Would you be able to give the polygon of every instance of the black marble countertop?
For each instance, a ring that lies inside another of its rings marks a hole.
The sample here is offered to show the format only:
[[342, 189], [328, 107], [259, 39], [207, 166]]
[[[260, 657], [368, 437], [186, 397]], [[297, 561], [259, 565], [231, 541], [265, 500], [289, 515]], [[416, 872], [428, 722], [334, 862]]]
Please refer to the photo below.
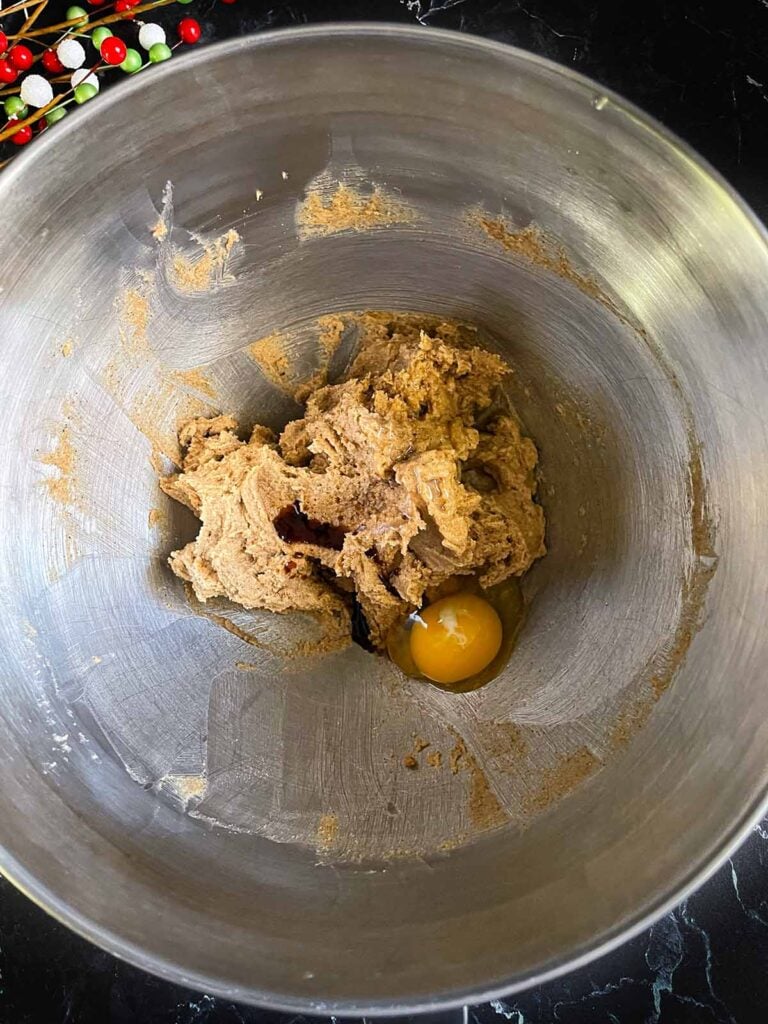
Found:
[[[200, 19], [206, 40], [295, 24], [358, 19], [420, 24], [475, 33], [523, 47], [577, 69], [639, 104], [696, 147], [743, 195], [760, 216], [768, 220], [768, 0], [628, 0], [308, 0], [292, 2], [197, 0], [188, 6], [167, 8], [154, 19], [172, 25], [183, 13]], [[470, 1024], [656, 1024], [704, 1024], [726, 1022], [749, 1024], [768, 1020], [768, 823], [756, 829], [737, 854], [698, 892], [647, 932], [608, 956], [561, 979], [493, 1004], [470, 1008]], [[302, 1019], [240, 1006], [203, 994], [196, 994], [144, 974], [75, 937], [0, 878], [0, 1024], [301, 1024]]]

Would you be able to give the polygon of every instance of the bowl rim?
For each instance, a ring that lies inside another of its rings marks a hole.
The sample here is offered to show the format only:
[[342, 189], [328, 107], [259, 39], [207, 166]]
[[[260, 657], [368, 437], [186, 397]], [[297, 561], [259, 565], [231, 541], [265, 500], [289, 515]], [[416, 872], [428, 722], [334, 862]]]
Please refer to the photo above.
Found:
[[[103, 927], [61, 899], [51, 888], [37, 880], [0, 842], [0, 871], [18, 890], [57, 921], [119, 959], [173, 983], [232, 1000], [273, 1010], [300, 1014], [392, 1016], [452, 1009], [497, 1000], [558, 978], [612, 952], [657, 922], [704, 884], [726, 862], [768, 813], [768, 788], [748, 806], [735, 815], [731, 824], [702, 854], [680, 882], [651, 900], [648, 906], [572, 951], [515, 977], [486, 986], [468, 987], [417, 1000], [325, 1000], [264, 990], [256, 985], [231, 987], [201, 972], [187, 970], [174, 960], [148, 954], [141, 946], [122, 938], [117, 930]], [[67, 143], [67, 136], [94, 118], [102, 118], [113, 105], [156, 83], [159, 88], [164, 78], [204, 64], [224, 54], [285, 44], [309, 38], [394, 38], [406, 44], [415, 40], [432, 46], [476, 53], [483, 51], [514, 66], [533, 67], [592, 98], [603, 97], [674, 154], [693, 164], [745, 218], [768, 254], [768, 231], [751, 207], [707, 160], [665, 126], [621, 95], [569, 67], [518, 47], [472, 34], [431, 27], [355, 20], [268, 30], [214, 43], [154, 69], [152, 77], [129, 80], [112, 89], [96, 104], [80, 108], [61, 126], [16, 157], [0, 178], [0, 192], [9, 191], [30, 162], [44, 160], [49, 151]]]

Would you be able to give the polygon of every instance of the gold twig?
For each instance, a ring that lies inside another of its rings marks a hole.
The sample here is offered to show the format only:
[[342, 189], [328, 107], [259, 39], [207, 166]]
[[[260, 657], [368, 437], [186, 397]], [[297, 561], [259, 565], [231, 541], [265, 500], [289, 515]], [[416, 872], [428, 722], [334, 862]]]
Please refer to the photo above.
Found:
[[[85, 24], [80, 26], [80, 19], [72, 19], [53, 25], [36, 29], [28, 34], [29, 38], [54, 32], [59, 30], [80, 27], [86, 28]], [[175, 3], [178, 0], [150, 0], [152, 1], [129, 9], [129, 14], [133, 16]], [[118, 12], [93, 21], [89, 21], [87, 25], [88, 31], [100, 26], [116, 22], [129, 20], [124, 12]]]
[[49, 0], [41, 0], [41, 1], [35, 11], [27, 17], [18, 34], [20, 37], [25, 38], [28, 32], [32, 27], [46, 7]]
[[[29, 115], [24, 120], [13, 120], [0, 130], [0, 143], [11, 137], [21, 128], [31, 124], [43, 116], [69, 96], [74, 93], [74, 88], [72, 88], [59, 95], [54, 97], [48, 104]], [[89, 69], [88, 74], [96, 72], [102, 65], [101, 60], [95, 65]]]
[[40, 4], [43, 8], [47, 6], [48, 0], [20, 0], [20, 1], [1, 11], [3, 17], [13, 14], [31, 7], [36, 2]]
[[32, 114], [22, 120], [12, 120], [2, 129], [0, 129], [0, 143], [5, 141], [15, 135], [19, 129], [31, 124], [39, 118], [42, 117], [68, 95], [68, 92], [58, 97], [54, 97], [45, 107], [38, 109]]

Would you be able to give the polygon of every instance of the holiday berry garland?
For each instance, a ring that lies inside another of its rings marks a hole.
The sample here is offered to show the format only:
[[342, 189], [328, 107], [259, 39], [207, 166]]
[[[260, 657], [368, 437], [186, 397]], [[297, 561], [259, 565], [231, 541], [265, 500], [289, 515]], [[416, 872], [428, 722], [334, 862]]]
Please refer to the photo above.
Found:
[[[46, 27], [38, 24], [50, 0], [20, 0], [3, 9], [0, 2], [0, 143], [9, 142], [16, 146], [23, 146], [65, 117], [71, 104], [81, 105], [93, 99], [99, 92], [101, 77], [115, 70], [133, 75], [170, 58], [179, 46], [198, 43], [202, 35], [201, 25], [194, 17], [182, 17], [176, 27], [177, 40], [169, 44], [165, 29], [157, 23], [137, 20], [137, 16], [174, 4], [188, 6], [193, 0], [121, 0], [88, 0], [89, 6], [98, 9], [91, 12], [80, 6], [68, 7], [64, 20]], [[118, 27], [138, 35], [136, 46], [131, 46], [115, 32]], [[9, 27], [15, 19], [19, 22], [15, 32]], [[233, 3], [237, 0], [220, 0], [224, 3]]]

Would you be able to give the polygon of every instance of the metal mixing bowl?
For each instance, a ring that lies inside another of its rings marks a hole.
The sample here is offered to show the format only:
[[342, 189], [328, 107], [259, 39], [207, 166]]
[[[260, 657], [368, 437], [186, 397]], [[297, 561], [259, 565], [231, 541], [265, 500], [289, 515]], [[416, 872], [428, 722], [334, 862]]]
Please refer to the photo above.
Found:
[[[344, 27], [274, 33], [210, 48], [118, 88], [44, 136], [0, 178], [8, 250], [0, 270], [2, 356], [0, 818], [1, 870], [52, 914], [108, 950], [160, 975], [236, 999], [302, 1011], [388, 1013], [478, 1000], [544, 979], [606, 951], [659, 916], [726, 857], [764, 808], [768, 770], [766, 461], [768, 253], [764, 231], [736, 196], [685, 147], [631, 106], [565, 68], [490, 42], [419, 29]], [[458, 696], [397, 679], [389, 664], [355, 648], [323, 661], [284, 662], [275, 650], [286, 637], [269, 615], [247, 620], [268, 648], [250, 647], [190, 606], [164, 564], [168, 551], [194, 534], [195, 523], [159, 495], [155, 479], [169, 464], [159, 457], [183, 408], [226, 408], [248, 421], [283, 421], [297, 409], [246, 355], [249, 342], [278, 330], [309, 363], [312, 319], [331, 310], [420, 309], [473, 320], [517, 368], [511, 397], [540, 451], [550, 553], [526, 579], [529, 618], [508, 669], [486, 689]], [[294, 217], [308, 187], [332, 192], [334, 181], [381, 187], [413, 214], [387, 226], [305, 237]], [[400, 763], [416, 731], [446, 751], [459, 733], [477, 758], [473, 771], [402, 772]], [[482, 831], [470, 805], [479, 779], [486, 780], [507, 823]], [[209, 243], [232, 227], [241, 235], [229, 253]]]

